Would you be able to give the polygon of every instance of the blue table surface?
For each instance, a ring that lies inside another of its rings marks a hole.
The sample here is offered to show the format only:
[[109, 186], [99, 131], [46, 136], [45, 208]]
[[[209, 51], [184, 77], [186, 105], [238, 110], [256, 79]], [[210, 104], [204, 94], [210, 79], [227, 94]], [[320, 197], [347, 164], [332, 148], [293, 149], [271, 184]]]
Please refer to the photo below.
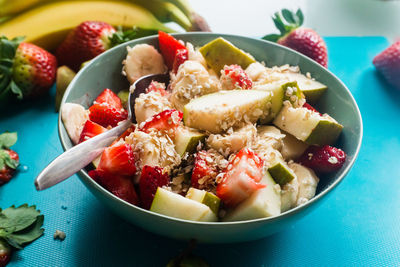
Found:
[[[381, 37], [326, 37], [329, 53], [329, 69], [344, 81], [354, 96], [360, 108], [364, 125], [363, 144], [358, 158], [351, 172], [319, 208], [291, 227], [262, 240], [244, 243], [221, 245], [198, 245], [193, 253], [202, 257], [212, 266], [263, 266], [267, 265], [302, 266], [332, 265], [339, 266], [355, 265], [360, 266], [392, 266], [400, 264], [400, 189], [399, 138], [400, 92], [393, 89], [377, 74], [371, 62], [374, 56], [388, 46], [388, 41]], [[186, 247], [186, 243], [151, 234], [120, 219], [100, 204], [75, 176], [57, 186], [41, 192], [35, 190], [33, 180], [41, 170], [62, 151], [57, 132], [57, 114], [53, 111], [54, 87], [50, 95], [34, 103], [26, 103], [17, 107], [11, 107], [0, 115], [0, 131], [17, 131], [19, 135], [18, 143], [13, 147], [20, 155], [21, 164], [28, 168], [19, 172], [14, 179], [0, 189], [0, 208], [6, 208], [13, 204], [19, 205], [23, 203], [36, 204], [45, 216], [45, 235], [22, 250], [15, 253], [9, 266], [163, 266]], [[53, 234], [57, 228], [63, 231], [68, 235], [63, 242], [53, 240]]]

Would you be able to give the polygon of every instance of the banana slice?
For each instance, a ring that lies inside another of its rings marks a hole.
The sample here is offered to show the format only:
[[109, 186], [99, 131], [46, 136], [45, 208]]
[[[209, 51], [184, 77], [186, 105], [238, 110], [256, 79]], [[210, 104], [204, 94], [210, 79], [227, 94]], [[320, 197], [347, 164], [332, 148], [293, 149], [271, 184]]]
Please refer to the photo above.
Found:
[[293, 178], [290, 182], [285, 184], [282, 188], [281, 193], [281, 212], [284, 212], [296, 206], [299, 189], [299, 184], [297, 178], [298, 177]]
[[314, 171], [306, 167], [296, 163], [290, 163], [289, 166], [295, 173], [297, 177], [299, 186], [296, 206], [299, 206], [305, 203], [309, 200], [315, 196], [316, 190], [319, 180], [319, 179], [314, 172]]
[[61, 117], [68, 134], [73, 143], [76, 144], [79, 142], [80, 135], [84, 126], [85, 122], [89, 119], [89, 115], [87, 110], [82, 106], [78, 104], [72, 103], [64, 103], [61, 108]]
[[152, 46], [147, 44], [139, 44], [132, 47], [127, 47], [128, 53], [126, 58], [123, 62], [123, 74], [126, 75], [128, 80], [132, 84], [139, 78], [146, 75], [163, 73], [167, 71], [162, 55]]
[[166, 97], [163, 96], [159, 93], [153, 91], [145, 94], [144, 93], [140, 94], [138, 98], [136, 98], [135, 103], [135, 115], [137, 123], [139, 124], [145, 121], [150, 118], [154, 115], [159, 113], [167, 109], [173, 109], [171, 104]]

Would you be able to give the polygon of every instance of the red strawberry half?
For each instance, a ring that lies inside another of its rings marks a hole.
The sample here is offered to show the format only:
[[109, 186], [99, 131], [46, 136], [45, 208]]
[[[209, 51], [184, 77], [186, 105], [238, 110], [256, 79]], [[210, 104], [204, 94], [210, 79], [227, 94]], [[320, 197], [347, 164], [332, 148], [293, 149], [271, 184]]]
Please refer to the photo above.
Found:
[[106, 189], [116, 196], [134, 205], [138, 205], [139, 201], [138, 202], [138, 197], [133, 184], [130, 177], [123, 176], [111, 173], [100, 169], [89, 171], [89, 176], [101, 185]]
[[175, 73], [177, 73], [179, 66], [185, 62], [187, 59], [188, 61], [188, 51], [185, 47], [185, 49], [178, 49], [176, 52], [176, 53], [173, 64], [172, 71]]
[[96, 123], [89, 120], [87, 120], [86, 123], [85, 123], [80, 136], [79, 143], [83, 142], [89, 139], [106, 131], [107, 131], [107, 129]]
[[10, 149], [0, 149], [0, 161], [2, 161], [4, 165], [3, 166], [0, 170], [0, 186], [10, 181], [14, 174], [16, 169], [19, 164], [19, 158], [18, 154], [14, 151]]
[[312, 29], [300, 27], [303, 25], [304, 18], [303, 14], [299, 8], [296, 13], [286, 9], [283, 9], [281, 13], [278, 12], [274, 14], [273, 19], [274, 23], [280, 32], [280, 34], [272, 34], [264, 36], [263, 39], [275, 42], [293, 49], [309, 57], [325, 67], [327, 67], [328, 58], [327, 53], [327, 48], [326, 44], [319, 34]]
[[303, 154], [299, 159], [299, 163], [314, 170], [315, 172], [320, 173], [327, 173], [336, 171], [342, 167], [346, 159], [346, 153], [342, 150], [338, 148], [327, 145], [322, 147], [316, 146], [310, 146]]
[[130, 145], [124, 143], [122, 144], [117, 144], [109, 147], [105, 149], [101, 156], [100, 162], [97, 168], [103, 170], [108, 173], [118, 175], [133, 176], [136, 172], [135, 160], [135, 156], [133, 151]]
[[66, 65], [75, 70], [78, 71], [82, 63], [91, 59], [102, 53], [110, 47], [110, 41], [109, 39], [116, 31], [114, 27], [107, 23], [98, 21], [84, 21], [68, 34], [66, 38], [57, 49], [56, 54], [57, 58], [59, 61], [60, 65]]
[[[159, 42], [159, 47], [163, 56], [165, 62], [168, 68], [172, 71], [174, 63], [178, 50], [184, 49], [182, 50], [187, 50], [187, 48], [180, 42], [170, 35], [164, 32], [160, 31], [159, 32], [158, 36]], [[178, 53], [184, 55], [186, 52], [181, 51], [181, 52]], [[175, 63], [179, 65], [179, 62]], [[181, 61], [181, 59], [178, 60]]]
[[212, 159], [207, 151], [203, 150], [196, 153], [194, 167], [192, 172], [191, 181], [191, 186], [195, 188], [202, 189], [203, 189], [209, 180], [213, 179], [217, 176], [218, 172], [218, 171], [215, 165], [211, 164]]
[[104, 127], [108, 127], [109, 126], [113, 127], [117, 126], [118, 122], [122, 121], [126, 119], [127, 119], [128, 114], [127, 113], [124, 109], [116, 108], [106, 103], [103, 103], [99, 104], [95, 104], [90, 107], [89, 110], [90, 111], [89, 116], [90, 120], [99, 124]]
[[259, 183], [263, 176], [263, 160], [258, 155], [248, 148], [244, 148], [237, 153], [229, 163], [222, 181], [218, 184], [216, 194], [223, 201], [225, 205], [231, 207], [235, 206], [250, 196], [255, 191], [266, 186]]
[[48, 92], [48, 91], [55, 81], [57, 66], [57, 60], [51, 53], [33, 44], [21, 42], [23, 38], [14, 38], [12, 41], [3, 36], [0, 39], [0, 45], [2, 51], [7, 51], [7, 53], [0, 53], [0, 68], [3, 70], [0, 76], [0, 100], [4, 101], [8, 101], [11, 97], [16, 95], [20, 99], [25, 98], [38, 97]]
[[141, 176], [139, 181], [140, 197], [142, 206], [146, 209], [150, 209], [153, 199], [158, 187], [160, 187], [168, 185], [170, 181], [168, 174], [162, 172], [162, 168], [158, 167], [154, 167], [145, 165], [142, 170]]
[[151, 130], [164, 131], [168, 132], [171, 135], [173, 135], [176, 129], [179, 125], [183, 117], [183, 112], [172, 109], [169, 109], [171, 110], [166, 110], [159, 113], [155, 115], [149, 120], [144, 123], [140, 130], [144, 131], [145, 132], [150, 132]]
[[227, 90], [238, 89], [251, 89], [252, 87], [252, 82], [248, 75], [245, 72], [241, 67], [242, 66], [237, 65], [233, 64], [235, 65], [224, 66], [223, 70], [221, 70], [221, 77], [220, 77], [223, 88]]
[[375, 57], [373, 60], [373, 63], [378, 71], [383, 75], [388, 82], [390, 84], [396, 88], [400, 90], [400, 41], [396, 42]]
[[106, 103], [118, 109], [122, 109], [123, 108], [122, 103], [119, 97], [111, 90], [107, 88], [105, 89], [104, 89], [102, 93], [96, 98], [95, 102], [100, 104], [102, 103]]

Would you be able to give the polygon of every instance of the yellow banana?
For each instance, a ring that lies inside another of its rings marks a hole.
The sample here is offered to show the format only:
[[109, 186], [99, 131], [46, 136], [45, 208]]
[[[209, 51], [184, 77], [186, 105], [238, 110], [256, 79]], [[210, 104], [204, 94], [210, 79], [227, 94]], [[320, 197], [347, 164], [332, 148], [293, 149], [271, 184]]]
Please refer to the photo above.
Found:
[[144, 8], [135, 4], [126, 2], [102, 1], [61, 1], [43, 5], [28, 11], [0, 25], [0, 33], [10, 38], [23, 35], [26, 36], [26, 41], [34, 43], [46, 49], [51, 50], [55, 48], [65, 37], [68, 32], [82, 22], [88, 20], [97, 20], [104, 21], [112, 25], [120, 25], [124, 27], [130, 27], [135, 26], [145, 29], [158, 29], [168, 32], [172, 31], [153, 16], [151, 12]]
[[0, 0], [0, 17], [13, 15], [25, 10], [41, 2], [41, 0]]

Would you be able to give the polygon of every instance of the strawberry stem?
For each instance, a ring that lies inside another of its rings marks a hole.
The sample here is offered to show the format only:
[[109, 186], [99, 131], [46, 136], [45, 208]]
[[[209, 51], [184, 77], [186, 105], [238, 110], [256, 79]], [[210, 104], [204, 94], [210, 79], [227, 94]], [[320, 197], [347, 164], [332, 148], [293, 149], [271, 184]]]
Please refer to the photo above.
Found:
[[135, 26], [133, 28], [129, 29], [125, 29], [121, 26], [117, 26], [117, 31], [110, 37], [109, 36], [110, 44], [110, 48], [123, 43], [145, 36], [150, 35], [157, 34], [158, 30], [149, 29], [145, 29], [139, 28]]
[[301, 27], [304, 21], [304, 17], [302, 12], [299, 8], [294, 14], [294, 12], [287, 9], [283, 9], [282, 11], [274, 13], [272, 17], [274, 23], [277, 29], [279, 30], [280, 34], [273, 34], [265, 35], [262, 39], [270, 41], [276, 42], [281, 38], [288, 34], [295, 29]]

